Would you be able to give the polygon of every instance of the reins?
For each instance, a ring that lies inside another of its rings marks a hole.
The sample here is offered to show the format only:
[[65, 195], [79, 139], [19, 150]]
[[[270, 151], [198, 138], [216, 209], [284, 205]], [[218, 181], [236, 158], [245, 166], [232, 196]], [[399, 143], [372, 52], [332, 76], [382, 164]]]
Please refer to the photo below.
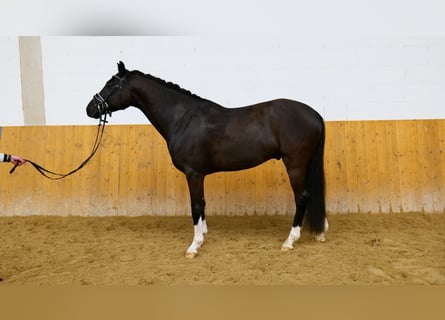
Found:
[[[95, 154], [99, 147], [102, 140], [103, 135], [106, 122], [107, 124], [107, 114], [112, 114], [106, 111], [100, 114], [98, 128], [96, 135], [95, 141], [90, 155], [75, 169], [67, 173], [57, 173], [47, 169], [40, 165], [35, 162], [28, 159], [24, 160], [29, 163], [42, 175], [48, 179], [55, 180], [59, 180], [69, 176], [75, 173], [84, 167], [92, 158]], [[12, 174], [15, 170], [19, 164], [16, 163], [9, 173]]]
[[[107, 101], [110, 97], [115, 91], [115, 89], [122, 90], [122, 85], [126, 79], [126, 75], [121, 77], [115, 75], [112, 77], [119, 80], [119, 84], [113, 86], [111, 91], [104, 98], [100, 93], [96, 93], [93, 97], [99, 116], [99, 121], [98, 128], [95, 141], [90, 155], [75, 169], [67, 173], [57, 173], [49, 170], [43, 167], [35, 162], [28, 159], [24, 159], [25, 161], [30, 163], [40, 174], [49, 179], [54, 180], [59, 180], [69, 176], [75, 173], [81, 169], [90, 161], [97, 151], [100, 145], [102, 139], [105, 126], [107, 122], [107, 116], [112, 114], [110, 107]], [[10, 175], [14, 172], [18, 165], [17, 162], [10, 171]]]

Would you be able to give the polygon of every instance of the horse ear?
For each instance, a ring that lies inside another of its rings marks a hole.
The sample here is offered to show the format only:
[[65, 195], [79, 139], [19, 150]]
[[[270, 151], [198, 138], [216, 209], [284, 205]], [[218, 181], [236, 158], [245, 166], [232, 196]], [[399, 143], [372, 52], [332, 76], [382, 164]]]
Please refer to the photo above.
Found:
[[119, 61], [118, 66], [118, 72], [120, 76], [124, 75], [126, 72], [127, 71], [125, 66], [123, 62], [121, 61]]

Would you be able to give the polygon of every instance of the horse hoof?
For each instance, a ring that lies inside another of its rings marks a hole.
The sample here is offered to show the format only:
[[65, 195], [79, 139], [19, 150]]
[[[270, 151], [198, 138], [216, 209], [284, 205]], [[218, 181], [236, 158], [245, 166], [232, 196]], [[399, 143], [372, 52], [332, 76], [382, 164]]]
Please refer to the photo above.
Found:
[[281, 252], [287, 252], [293, 250], [293, 247], [282, 246], [281, 248]]
[[320, 235], [316, 235], [315, 238], [317, 241], [321, 242], [325, 242], [326, 240], [325, 235], [323, 234], [318, 234]]
[[193, 259], [197, 257], [198, 253], [188, 252], [186, 252], [185, 257], [191, 259]]

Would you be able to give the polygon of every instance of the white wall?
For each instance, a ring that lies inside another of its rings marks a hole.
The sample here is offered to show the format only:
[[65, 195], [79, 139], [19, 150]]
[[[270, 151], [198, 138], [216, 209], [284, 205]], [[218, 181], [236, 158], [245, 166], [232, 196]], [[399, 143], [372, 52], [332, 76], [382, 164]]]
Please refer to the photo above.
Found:
[[10, 0], [1, 2], [0, 19], [0, 34], [5, 35], [206, 35], [212, 36], [224, 34], [237, 35], [241, 34], [274, 35], [281, 34], [303, 36], [310, 38], [329, 37], [341, 35], [430, 36], [445, 36], [445, 23], [444, 19], [445, 5], [444, 0], [273, 0], [228, 0], [220, 1], [198, 0], [128, 0], [124, 1], [84, 0], [69, 1], [59, 0]]
[[[277, 37], [227, 36], [212, 37], [42, 37], [46, 107], [47, 124], [73, 124], [93, 123], [85, 115], [85, 106], [90, 99], [116, 71], [116, 63], [122, 59], [129, 69], [137, 69], [175, 83], [201, 96], [230, 107], [246, 105], [274, 98], [283, 97], [302, 101], [314, 107], [328, 120], [395, 119], [445, 118], [445, 38], [409, 37], [398, 37], [394, 38], [378, 37], [301, 41], [290, 36]], [[112, 123], [147, 123], [145, 117], [137, 110], [127, 110], [113, 115]]]
[[[42, 36], [42, 51], [46, 114], [47, 125], [70, 124], [96, 124], [95, 120], [87, 118], [85, 111], [86, 104], [92, 97], [116, 71], [116, 63], [122, 59], [129, 69], [136, 69], [176, 83], [199, 95], [229, 107], [240, 106], [275, 98], [284, 97], [302, 101], [314, 107], [328, 120], [445, 118], [445, 37], [384, 36], [362, 37], [302, 38], [284, 34], [280, 36], [223, 35], [202, 37], [194, 36], [172, 37], [63, 37]], [[0, 37], [0, 46], [10, 49], [1, 52], [3, 70], [9, 68], [12, 81], [4, 94], [10, 103], [1, 105], [3, 115], [7, 105], [15, 111], [9, 114], [13, 119], [2, 116], [2, 125], [18, 125], [21, 110], [20, 87], [16, 39]], [[136, 109], [114, 113], [110, 123], [147, 123], [145, 117]], [[1, 84], [5, 83], [4, 77], [0, 77]]]

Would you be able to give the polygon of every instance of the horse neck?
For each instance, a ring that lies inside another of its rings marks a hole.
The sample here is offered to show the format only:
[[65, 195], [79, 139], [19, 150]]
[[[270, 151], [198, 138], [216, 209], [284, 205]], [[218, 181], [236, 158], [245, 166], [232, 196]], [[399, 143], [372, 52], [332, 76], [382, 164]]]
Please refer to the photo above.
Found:
[[177, 93], [168, 88], [164, 88], [162, 85], [142, 76], [139, 76], [137, 82], [132, 87], [132, 91], [136, 101], [136, 107], [142, 111], [152, 124], [164, 138], [168, 142], [174, 132], [174, 129], [186, 111], [185, 105], [190, 101], [189, 97], [182, 97], [181, 93]]

